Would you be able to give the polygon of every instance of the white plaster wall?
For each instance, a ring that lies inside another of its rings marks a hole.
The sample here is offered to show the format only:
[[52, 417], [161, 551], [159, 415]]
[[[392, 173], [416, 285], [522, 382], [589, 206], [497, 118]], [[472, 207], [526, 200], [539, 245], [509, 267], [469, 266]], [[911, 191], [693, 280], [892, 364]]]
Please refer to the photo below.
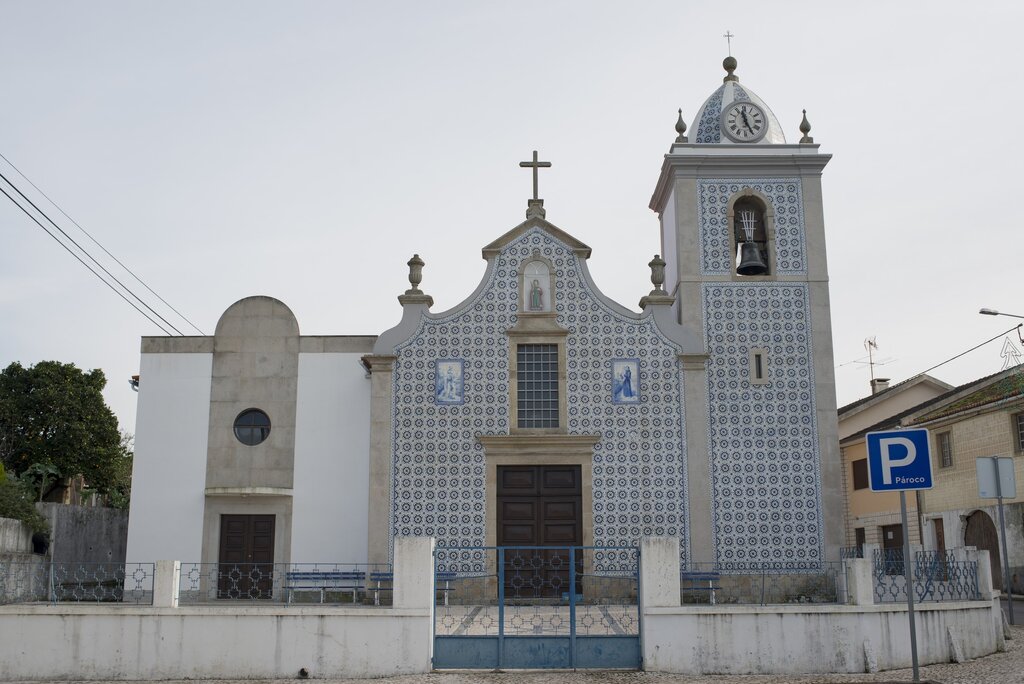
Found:
[[366, 563], [367, 558], [369, 462], [370, 383], [359, 361], [360, 353], [303, 353], [299, 355], [291, 561], [295, 563], [314, 562]]
[[293, 679], [304, 666], [314, 678], [363, 678], [430, 671], [431, 609], [290, 607], [275, 609], [255, 606], [205, 607], [166, 609], [143, 607], [81, 605], [41, 606], [0, 606], [0, 627], [4, 634], [18, 635], [17, 639], [0, 638], [0, 681], [37, 680], [287, 679]]
[[173, 559], [189, 562], [199, 562], [201, 554], [212, 364], [212, 353], [150, 353], [141, 358], [131, 501], [126, 561], [131, 562], [150, 562], [161, 559]]
[[[911, 667], [909, 628], [905, 606], [745, 607], [703, 608], [651, 608], [644, 611], [643, 631], [644, 669], [654, 671], [696, 674], [789, 674], [843, 672], [851, 673], [866, 672], [865, 641], [869, 642], [881, 670]], [[967, 659], [995, 653], [1000, 647], [1002, 633], [997, 604], [985, 601], [919, 605], [915, 610], [920, 663], [924, 664], [950, 662], [952, 657], [946, 630], [951, 627]]]

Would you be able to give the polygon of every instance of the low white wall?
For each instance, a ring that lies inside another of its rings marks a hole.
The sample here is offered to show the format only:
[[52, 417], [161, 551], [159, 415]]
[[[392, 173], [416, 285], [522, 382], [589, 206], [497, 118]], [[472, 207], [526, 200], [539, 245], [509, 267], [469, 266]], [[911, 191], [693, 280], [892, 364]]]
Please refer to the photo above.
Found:
[[196, 607], [173, 609], [96, 605], [19, 605], [0, 607], [0, 623], [5, 636], [0, 642], [0, 680], [109, 680], [295, 678], [300, 668], [306, 668], [312, 677], [374, 677], [430, 671], [431, 609], [280, 607]]
[[[644, 610], [644, 670], [691, 674], [754, 674], [867, 673], [870, 653], [881, 670], [911, 667], [909, 627], [906, 606], [828, 606], [791, 606], [753, 607], [731, 606], [672, 608], [651, 608]], [[920, 664], [951, 662], [953, 655], [947, 631], [950, 627], [967, 659], [994, 653], [1000, 647], [1001, 625], [997, 605], [987, 601], [923, 605], [915, 608], [919, 660]]]
[[399, 538], [394, 545], [393, 607], [229, 604], [178, 607], [179, 564], [175, 561], [157, 561], [152, 606], [93, 604], [25, 604], [0, 606], [0, 681], [41, 680], [276, 679], [294, 679], [303, 667], [312, 678], [364, 678], [428, 672], [431, 666], [434, 606], [433, 567], [433, 538]]

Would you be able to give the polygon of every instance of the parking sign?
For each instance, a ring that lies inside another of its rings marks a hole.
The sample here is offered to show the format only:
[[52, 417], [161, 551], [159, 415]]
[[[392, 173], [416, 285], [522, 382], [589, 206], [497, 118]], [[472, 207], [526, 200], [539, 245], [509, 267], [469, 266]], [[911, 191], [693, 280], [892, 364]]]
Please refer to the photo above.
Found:
[[871, 491], [894, 491], [931, 489], [933, 485], [928, 433], [928, 429], [909, 429], [870, 433], [866, 435], [868, 459], [869, 482]]

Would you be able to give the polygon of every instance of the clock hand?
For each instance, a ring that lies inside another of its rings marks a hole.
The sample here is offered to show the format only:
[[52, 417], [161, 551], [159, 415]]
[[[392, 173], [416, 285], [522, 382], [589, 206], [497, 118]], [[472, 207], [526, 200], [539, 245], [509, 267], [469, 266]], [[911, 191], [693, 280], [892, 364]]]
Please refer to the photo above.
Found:
[[744, 123], [745, 127], [753, 134], [753, 130], [749, 122], [746, 111], [746, 107], [741, 107], [740, 113]]

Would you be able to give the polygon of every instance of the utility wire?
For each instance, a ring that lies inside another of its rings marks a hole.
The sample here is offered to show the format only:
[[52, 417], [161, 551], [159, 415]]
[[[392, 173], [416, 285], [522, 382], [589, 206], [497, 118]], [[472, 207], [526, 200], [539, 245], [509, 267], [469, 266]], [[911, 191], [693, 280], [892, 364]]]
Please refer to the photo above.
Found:
[[917, 375], [921, 375], [963, 356], [968, 353], [977, 349], [1001, 337], [1014, 330], [1020, 329], [1024, 324], [1024, 323], [1015, 326], [975, 346], [925, 370], [911, 376], [909, 377], [914, 377]]
[[105, 253], [162, 302], [183, 320], [187, 322], [190, 326], [202, 335], [206, 334], [165, 300], [146, 283], [100, 243], [87, 231], [69, 215], [16, 166], [0, 152], [0, 157], [49, 202], [63, 215], [77, 227]]
[[34, 216], [1, 186], [0, 191], [6, 196], [33, 221], [73, 256], [78, 260], [108, 287], [166, 334], [171, 335], [169, 331], [164, 328], [106, 280], [77, 254], [48, 229]]
[[[70, 241], [108, 276], [129, 294], [179, 335], [184, 334], [168, 321], [113, 275], [86, 250], [57, 224], [16, 186], [7, 177], [0, 173], [0, 179], [2, 179], [52, 225], [66, 238]], [[14, 199], [5, 192], [9, 198]]]

